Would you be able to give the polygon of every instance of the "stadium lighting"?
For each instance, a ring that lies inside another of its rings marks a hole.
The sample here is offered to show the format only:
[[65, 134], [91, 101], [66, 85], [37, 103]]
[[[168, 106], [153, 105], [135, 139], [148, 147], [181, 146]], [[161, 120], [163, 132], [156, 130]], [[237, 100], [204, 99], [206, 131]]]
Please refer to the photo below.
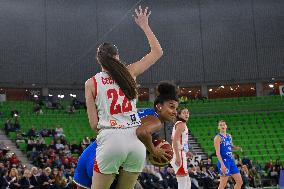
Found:
[[63, 99], [64, 97], [64, 95], [58, 95], [58, 99], [59, 98]]

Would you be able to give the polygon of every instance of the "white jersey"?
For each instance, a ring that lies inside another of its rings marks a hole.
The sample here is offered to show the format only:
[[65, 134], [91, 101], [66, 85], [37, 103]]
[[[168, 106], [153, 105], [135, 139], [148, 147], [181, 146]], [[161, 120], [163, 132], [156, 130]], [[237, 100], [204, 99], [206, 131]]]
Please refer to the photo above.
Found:
[[[182, 132], [179, 143], [178, 144], [178, 149], [187, 152], [189, 151], [188, 138], [188, 129], [189, 128], [185, 127], [185, 130]], [[172, 135], [172, 141], [173, 139], [173, 138], [175, 134], [176, 129], [176, 125], [179, 123], [181, 123], [181, 121], [177, 121], [174, 126], [173, 128]]]
[[129, 101], [120, 88], [115, 82], [108, 74], [107, 72], [101, 72], [96, 74], [93, 78], [94, 83], [96, 90], [94, 95], [95, 97], [95, 101], [98, 113], [99, 122], [98, 123], [98, 129], [115, 127], [118, 128], [125, 128], [137, 126], [141, 125], [141, 121], [137, 113], [136, 103], [136, 99]]

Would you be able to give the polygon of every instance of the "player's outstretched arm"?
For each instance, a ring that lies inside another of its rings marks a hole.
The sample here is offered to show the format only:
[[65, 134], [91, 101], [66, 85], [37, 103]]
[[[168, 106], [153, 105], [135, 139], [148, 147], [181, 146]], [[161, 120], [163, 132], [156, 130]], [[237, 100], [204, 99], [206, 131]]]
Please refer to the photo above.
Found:
[[135, 21], [138, 26], [142, 29], [146, 36], [151, 49], [149, 53], [146, 55], [140, 60], [134, 63], [129, 65], [128, 68], [129, 72], [131, 73], [134, 78], [141, 74], [145, 71], [152, 65], [163, 55], [163, 51], [158, 40], [152, 31], [148, 23], [148, 20], [151, 13], [151, 11], [148, 11], [148, 7], [147, 7], [143, 10], [139, 5], [139, 10], [135, 9], [135, 16], [133, 16]]

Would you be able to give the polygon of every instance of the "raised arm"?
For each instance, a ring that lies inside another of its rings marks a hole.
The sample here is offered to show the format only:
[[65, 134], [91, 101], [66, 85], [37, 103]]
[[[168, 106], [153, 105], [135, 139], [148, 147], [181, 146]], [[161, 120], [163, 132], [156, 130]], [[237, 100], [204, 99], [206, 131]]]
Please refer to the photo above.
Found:
[[151, 13], [151, 11], [148, 12], [148, 8], [147, 6], [143, 12], [143, 9], [139, 5], [139, 10], [135, 9], [136, 16], [133, 16], [138, 26], [142, 29], [146, 36], [151, 49], [149, 53], [145, 55], [142, 59], [134, 63], [129, 65], [128, 68], [129, 71], [134, 78], [141, 74], [145, 71], [152, 65], [162, 56], [163, 52], [158, 40], [152, 31], [148, 23], [148, 20]]
[[87, 80], [85, 84], [85, 97], [87, 109], [87, 112], [90, 125], [93, 130], [97, 131], [98, 118], [97, 111], [95, 103], [96, 93], [95, 94], [96, 89], [96, 85], [94, 84], [94, 80], [91, 78]]

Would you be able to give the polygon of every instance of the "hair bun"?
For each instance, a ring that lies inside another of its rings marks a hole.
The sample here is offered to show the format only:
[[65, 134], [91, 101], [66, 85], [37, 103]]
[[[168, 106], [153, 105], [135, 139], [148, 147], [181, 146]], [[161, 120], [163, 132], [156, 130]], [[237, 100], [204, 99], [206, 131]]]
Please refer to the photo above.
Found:
[[157, 93], [158, 91], [158, 96], [177, 96], [177, 88], [175, 84], [167, 81], [163, 81], [158, 84]]

